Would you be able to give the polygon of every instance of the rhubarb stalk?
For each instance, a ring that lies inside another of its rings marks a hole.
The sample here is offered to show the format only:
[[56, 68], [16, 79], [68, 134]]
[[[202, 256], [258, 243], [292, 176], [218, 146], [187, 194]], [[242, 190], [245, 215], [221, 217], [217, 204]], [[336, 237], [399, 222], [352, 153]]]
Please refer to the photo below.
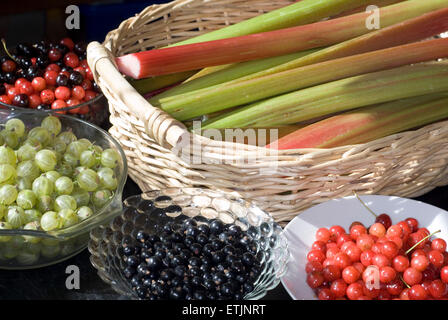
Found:
[[[388, 27], [330, 47], [316, 51], [282, 64], [229, 81], [221, 84], [221, 87], [211, 85], [222, 81], [227, 78], [232, 77], [232, 71], [236, 74], [244, 74], [245, 65], [250, 63], [254, 69], [259, 62], [261, 67], [263, 67], [263, 61], [258, 62], [254, 61], [238, 64], [225, 70], [220, 71], [214, 74], [206, 75], [202, 77], [180, 85], [161, 94], [156, 96], [149, 103], [169, 108], [172, 103], [187, 110], [189, 108], [187, 104], [190, 99], [205, 99], [200, 101], [205, 104], [207, 100], [205, 92], [198, 89], [209, 88], [212, 96], [214, 88], [217, 91], [224, 86], [231, 87], [236, 83], [289, 70], [300, 67], [329, 60], [381, 49], [424, 39], [439, 34], [448, 29], [448, 8], [425, 14]], [[245, 93], [236, 89], [235, 94], [244, 95]], [[181, 95], [183, 93], [189, 94], [185, 96]], [[402, 16], [397, 14], [396, 18], [400, 17]]]
[[358, 7], [364, 5], [366, 6], [371, 4], [371, 0], [302, 0], [292, 4], [235, 24], [179, 42], [173, 45], [174, 46], [196, 43], [234, 37], [286, 28], [294, 26], [308, 24]]
[[374, 104], [423, 95], [448, 91], [448, 61], [441, 61], [401, 67], [384, 71], [376, 72], [327, 83], [257, 102], [207, 122], [203, 124], [202, 128], [224, 128], [233, 127], [285, 125], [307, 120], [337, 112], [344, 111]]
[[218, 111], [300, 89], [328, 82], [381, 70], [389, 69], [414, 63], [434, 60], [439, 58], [448, 57], [448, 39], [435, 39], [356, 55], [315, 64], [241, 82], [237, 82], [232, 85], [222, 85], [215, 88], [204, 89], [194, 94], [186, 95], [180, 99], [172, 100], [168, 103], [161, 103], [162, 108], [178, 120], [186, 120], [204, 114]]
[[[140, 79], [146, 77], [198, 69], [204, 67], [252, 60], [287, 54], [337, 43], [353, 38], [366, 33], [366, 22], [370, 14], [365, 12], [353, 15], [306, 25], [260, 33], [206, 42], [197, 43], [173, 47], [150, 50], [129, 54], [116, 58], [117, 67], [122, 73], [135, 79]], [[421, 8], [425, 7], [420, 0], [400, 3], [381, 9], [380, 15], [383, 22], [389, 20], [391, 12], [407, 20], [406, 13], [396, 9], [411, 8], [410, 12], [420, 12]], [[448, 7], [447, 0], [433, 0], [429, 3], [444, 2], [443, 6]], [[416, 5], [409, 6], [409, 2]]]
[[285, 136], [267, 147], [281, 150], [303, 148], [329, 148], [341, 146], [368, 142], [386, 136], [441, 120], [448, 117], [448, 97], [441, 95], [431, 95], [395, 101], [375, 106], [364, 108], [334, 116], [307, 126]]

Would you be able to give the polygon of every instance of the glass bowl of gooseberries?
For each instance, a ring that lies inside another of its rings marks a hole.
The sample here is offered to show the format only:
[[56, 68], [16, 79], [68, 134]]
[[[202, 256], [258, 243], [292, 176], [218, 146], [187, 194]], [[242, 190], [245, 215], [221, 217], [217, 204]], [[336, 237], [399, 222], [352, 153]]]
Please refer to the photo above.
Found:
[[141, 300], [253, 300], [262, 298], [267, 292], [279, 285], [280, 277], [285, 273], [289, 255], [287, 243], [282, 229], [271, 216], [253, 203], [243, 200], [236, 192], [191, 187], [193, 188], [169, 188], [151, 191], [125, 199], [123, 213], [115, 218], [107, 225], [99, 226], [91, 231], [91, 239], [88, 247], [91, 254], [90, 261], [98, 271], [98, 275], [118, 293], [130, 299]]
[[74, 117], [63, 115], [50, 115], [32, 110], [24, 111], [0, 109], [0, 269], [26, 269], [37, 268], [57, 263], [73, 256], [85, 249], [88, 243], [90, 230], [100, 224], [107, 222], [122, 211], [122, 193], [127, 175], [126, 158], [119, 144], [107, 132], [92, 124]]
[[0, 106], [11, 110], [32, 109], [50, 114], [58, 113], [71, 115], [100, 126], [106, 122], [108, 115], [108, 109], [107, 100], [94, 80], [92, 72], [87, 63], [86, 54], [86, 45], [83, 41], [75, 43], [71, 38], [64, 38], [57, 42], [42, 41], [32, 44], [20, 43], [10, 52], [5, 50], [5, 54], [0, 56]]

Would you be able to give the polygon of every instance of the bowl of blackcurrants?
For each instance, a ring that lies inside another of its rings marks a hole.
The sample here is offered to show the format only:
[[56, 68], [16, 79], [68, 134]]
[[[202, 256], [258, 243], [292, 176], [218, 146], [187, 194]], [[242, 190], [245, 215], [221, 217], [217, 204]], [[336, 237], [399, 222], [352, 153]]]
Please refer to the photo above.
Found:
[[71, 38], [65, 38], [57, 42], [51, 42], [41, 41], [34, 44], [20, 43], [12, 50], [0, 57], [0, 107], [12, 109], [20, 109], [29, 108], [48, 113], [69, 114], [100, 126], [106, 122], [108, 115], [108, 107], [107, 100], [94, 80], [92, 72], [87, 63], [86, 54], [86, 45], [83, 41], [75, 43]]
[[270, 290], [276, 287], [285, 272], [289, 255], [286, 241], [282, 229], [269, 214], [262, 210], [254, 204], [240, 198], [237, 193], [198, 188], [169, 188], [151, 191], [125, 199], [123, 213], [115, 218], [107, 225], [100, 226], [92, 230], [90, 234], [91, 239], [88, 247], [91, 254], [90, 260], [102, 280], [111, 285], [116, 292], [130, 299], [155, 300], [175, 299], [180, 300], [225, 300], [260, 299]]

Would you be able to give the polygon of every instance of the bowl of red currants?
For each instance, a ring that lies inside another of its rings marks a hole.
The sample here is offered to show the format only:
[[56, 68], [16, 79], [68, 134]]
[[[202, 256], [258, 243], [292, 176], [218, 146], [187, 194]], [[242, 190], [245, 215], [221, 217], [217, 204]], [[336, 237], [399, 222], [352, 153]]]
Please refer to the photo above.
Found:
[[355, 196], [331, 200], [308, 209], [291, 221], [285, 228], [285, 233], [291, 254], [288, 270], [281, 280], [283, 285], [292, 298], [306, 300], [444, 300], [448, 297], [448, 256], [445, 239], [448, 239], [448, 212], [422, 202], [398, 197], [373, 195], [359, 197]]
[[107, 132], [92, 124], [76, 118], [63, 115], [51, 115], [33, 110], [24, 111], [0, 109], [0, 122], [2, 126], [0, 133], [0, 269], [31, 269], [51, 265], [72, 257], [87, 247], [90, 230], [100, 224], [106, 223], [122, 211], [122, 193], [127, 175], [126, 158], [119, 144]]
[[275, 222], [271, 216], [254, 205], [243, 200], [236, 194], [213, 190], [197, 188], [169, 188], [159, 191], [152, 191], [125, 199], [123, 213], [112, 220], [109, 225], [102, 225], [91, 231], [91, 239], [88, 247], [91, 254], [91, 263], [98, 271], [99, 276], [117, 292], [130, 299], [154, 300], [228, 300], [259, 299], [279, 284], [280, 278], [286, 271], [286, 266], [289, 255], [282, 228]]
[[19, 43], [11, 52], [7, 51], [4, 56], [0, 57], [0, 107], [12, 109], [33, 109], [51, 114], [55, 113], [71, 115], [100, 126], [106, 122], [108, 115], [108, 109], [107, 100], [95, 82], [86, 58], [86, 45], [83, 41], [75, 43], [69, 38], [65, 38], [57, 42], [49, 42], [43, 41], [33, 44]]

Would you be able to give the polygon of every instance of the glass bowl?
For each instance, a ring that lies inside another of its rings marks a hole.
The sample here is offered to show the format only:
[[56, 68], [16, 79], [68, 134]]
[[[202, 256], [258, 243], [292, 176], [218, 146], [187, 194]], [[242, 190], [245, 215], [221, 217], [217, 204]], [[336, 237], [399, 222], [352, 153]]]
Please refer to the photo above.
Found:
[[[124, 208], [123, 213], [112, 220], [109, 225], [101, 225], [90, 232], [91, 239], [88, 247], [91, 254], [90, 261], [97, 270], [101, 279], [112, 286], [115, 291], [131, 299], [139, 299], [123, 272], [126, 265], [122, 250], [122, 244], [135, 244], [135, 236], [138, 231], [142, 230], [149, 234], [158, 234], [161, 228], [168, 222], [179, 223], [187, 219], [193, 219], [199, 224], [207, 224], [213, 219], [219, 219], [225, 224], [235, 224], [248, 233], [256, 244], [256, 257], [261, 265], [261, 272], [255, 282], [253, 291], [245, 295], [244, 299], [254, 300], [262, 298], [268, 290], [275, 288], [286, 271], [287, 262], [289, 258], [287, 242], [282, 229], [271, 216], [252, 203], [242, 200], [238, 194], [199, 188], [169, 188], [165, 189], [147, 192], [140, 195], [128, 197], [124, 202]], [[170, 213], [157, 213], [158, 209], [146, 214], [142, 209], [152, 202], [156, 207], [165, 208], [172, 205], [178, 205], [183, 210]]]
[[[86, 138], [104, 148], [114, 148], [120, 155], [120, 160], [116, 170], [118, 185], [113, 197], [103, 207], [88, 218], [77, 224], [66, 228], [47, 232], [39, 230], [7, 229], [0, 230], [0, 269], [31, 269], [51, 265], [72, 257], [87, 247], [90, 230], [100, 224], [106, 223], [111, 219], [122, 212], [122, 194], [127, 175], [127, 167], [126, 158], [122, 149], [118, 142], [105, 131], [95, 125], [71, 116], [54, 114], [60, 119], [63, 131], [70, 128], [78, 138]], [[4, 123], [11, 118], [20, 118], [28, 128], [40, 125], [41, 121], [49, 114], [43, 112], [26, 109], [25, 111], [0, 109], [0, 123]]]
[[[90, 100], [74, 106], [59, 109], [37, 110], [26, 108], [19, 107], [12, 105], [6, 104], [0, 101], [0, 108], [3, 107], [8, 109], [12, 111], [34, 111], [46, 114], [67, 114], [75, 116], [82, 120], [89, 122], [101, 127], [105, 124], [109, 116], [108, 103], [107, 98], [100, 92], [96, 97]], [[74, 113], [73, 109], [74, 110], [86, 106], [87, 106], [88, 111], [81, 113]]]

